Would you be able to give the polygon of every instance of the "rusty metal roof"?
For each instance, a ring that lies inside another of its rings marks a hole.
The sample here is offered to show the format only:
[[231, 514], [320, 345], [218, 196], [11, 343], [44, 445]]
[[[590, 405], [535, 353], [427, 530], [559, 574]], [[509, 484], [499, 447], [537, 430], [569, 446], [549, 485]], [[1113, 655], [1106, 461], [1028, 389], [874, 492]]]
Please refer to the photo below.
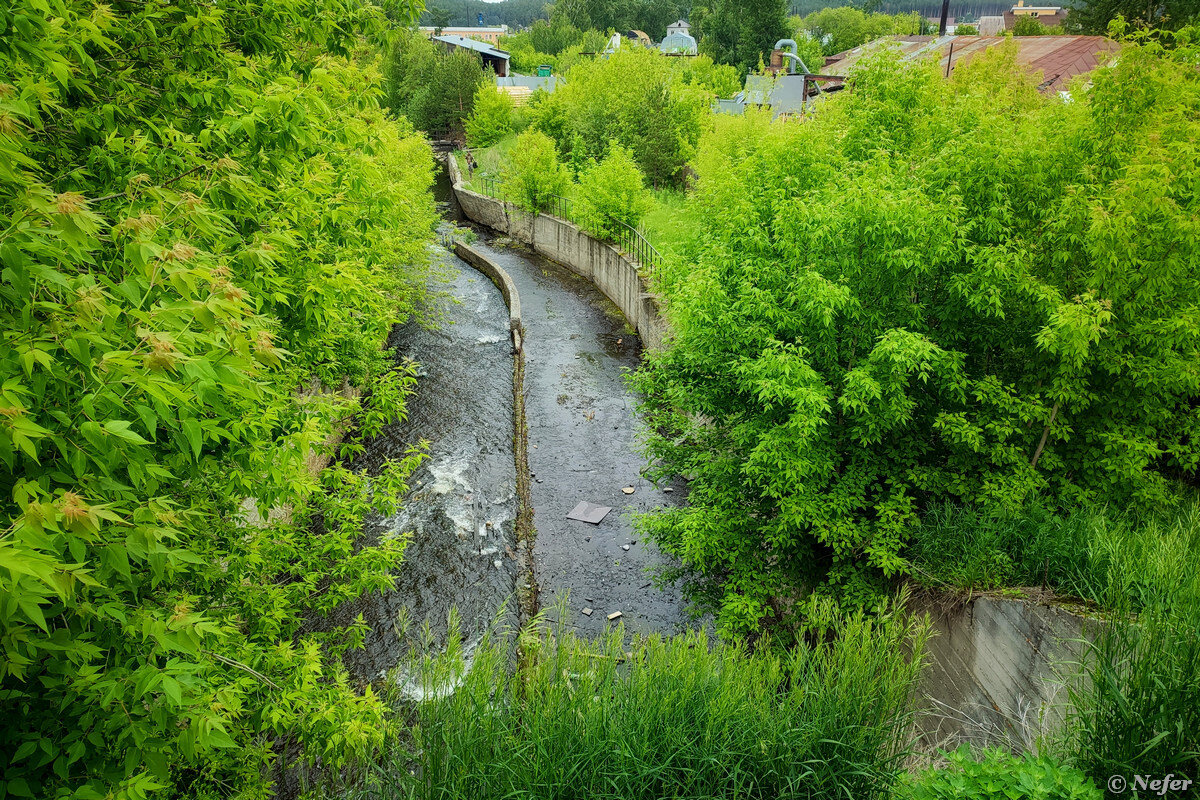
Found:
[[[1103, 36], [1041, 36], [1013, 37], [1018, 47], [1017, 60], [1033, 70], [1041, 71], [1043, 78], [1040, 88], [1048, 93], [1065, 89], [1068, 82], [1076, 76], [1090, 71], [1103, 63], [1105, 54], [1120, 49], [1117, 43]], [[936, 59], [943, 72], [947, 73], [947, 62], [951, 57], [950, 71], [973, 56], [1005, 41], [1005, 36], [892, 36], [877, 40], [827, 58], [823, 73], [847, 76], [862, 57], [890, 44], [898, 48], [904, 60]]]

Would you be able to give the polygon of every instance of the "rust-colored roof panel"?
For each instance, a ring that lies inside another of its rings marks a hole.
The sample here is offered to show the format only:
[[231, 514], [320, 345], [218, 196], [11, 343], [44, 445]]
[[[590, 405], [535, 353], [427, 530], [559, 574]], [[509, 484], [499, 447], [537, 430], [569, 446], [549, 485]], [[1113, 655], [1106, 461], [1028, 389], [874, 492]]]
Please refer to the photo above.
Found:
[[[1033, 70], [1041, 70], [1045, 82], [1041, 88], [1047, 92], [1060, 91], [1073, 77], [1090, 71], [1103, 62], [1103, 54], [1120, 49], [1117, 43], [1101, 36], [1054, 36], [1013, 37], [1018, 47], [1017, 60]], [[947, 71], [947, 62], [952, 59], [951, 70], [975, 56], [1005, 41], [1003, 36], [895, 36], [879, 39], [828, 58], [823, 73], [847, 76], [863, 57], [885, 46], [896, 47], [904, 60], [936, 59], [944, 75]]]

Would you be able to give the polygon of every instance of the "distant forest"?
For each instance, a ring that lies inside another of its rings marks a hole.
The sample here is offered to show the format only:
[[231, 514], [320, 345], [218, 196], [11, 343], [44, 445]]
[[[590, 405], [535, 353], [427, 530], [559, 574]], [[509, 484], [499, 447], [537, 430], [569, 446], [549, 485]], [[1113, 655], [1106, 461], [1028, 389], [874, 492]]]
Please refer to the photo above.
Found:
[[[534, 20], [547, 17], [546, 0], [507, 0], [491, 3], [480, 0], [430, 0], [427, 6], [429, 10], [440, 9], [450, 13], [450, 26], [478, 25], [482, 14], [482, 24], [486, 26], [508, 25], [511, 29], [530, 26]], [[989, 2], [985, 0], [951, 0], [950, 16], [956, 19], [976, 19], [981, 16], [1002, 14], [1016, 2]], [[916, 11], [926, 17], [937, 17], [941, 12], [940, 0], [885, 0], [875, 10], [892, 14]], [[803, 16], [825, 8], [852, 4], [843, 0], [791, 0], [790, 14]], [[423, 17], [421, 24], [431, 24], [428, 11]]]

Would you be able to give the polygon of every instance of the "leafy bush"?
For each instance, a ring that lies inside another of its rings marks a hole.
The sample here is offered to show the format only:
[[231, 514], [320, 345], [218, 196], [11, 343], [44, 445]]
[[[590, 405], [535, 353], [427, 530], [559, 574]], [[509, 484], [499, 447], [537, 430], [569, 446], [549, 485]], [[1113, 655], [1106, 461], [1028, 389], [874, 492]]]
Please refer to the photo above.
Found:
[[510, 670], [512, 643], [505, 638], [483, 641], [467, 659], [454, 643], [445, 655], [416, 664], [407, 676], [410, 696], [424, 699], [412, 708], [413, 742], [397, 751], [380, 776], [380, 788], [398, 797], [479, 799], [583, 797], [616, 800], [655, 800], [666, 797], [815, 798], [884, 798], [896, 777], [910, 720], [909, 711], [928, 629], [900, 615], [887, 614], [873, 621], [858, 615], [837, 621], [828, 639], [784, 653], [764, 647], [751, 652], [745, 645], [712, 644], [702, 631], [668, 639], [635, 637], [628, 645], [623, 627], [615, 627], [595, 642], [580, 637], [566, 624], [550, 629], [537, 624], [520, 635], [523, 668], [515, 676]]
[[[389, 121], [379, 108], [371, 55], [358, 36], [381, 29], [374, 9], [330, 0], [121, 5], [123, 11], [79, 0], [7, 4], [0, 16], [0, 202], [6, 222], [0, 241], [5, 280], [0, 288], [0, 449], [4, 536], [0, 537], [0, 752], [7, 754], [0, 793], [9, 797], [133, 798], [167, 787], [186, 797], [220, 786], [223, 793], [262, 797], [274, 741], [286, 736], [333, 767], [378, 745], [387, 726], [384, 705], [349, 682], [339, 656], [362, 638], [362, 622], [313, 634], [301, 628], [347, 598], [389, 585], [404, 541], [358, 547], [364, 514], [392, 509], [418, 453], [369, 478], [336, 466], [316, 478], [308, 465], [330, 455], [334, 429], [360, 409], [364, 437], [403, 413], [414, 370], [396, 369], [380, 347], [391, 327], [421, 300], [427, 243], [437, 217], [428, 189], [434, 168], [429, 147], [406, 123]], [[346, 396], [296, 391], [297, 387], [341, 387], [348, 377], [353, 387], [373, 387], [365, 407]]]
[[729, 93], [740, 81], [733, 68], [716, 66], [706, 56], [693, 59], [667, 58], [653, 50], [637, 49], [620, 50], [605, 60], [591, 60], [579, 63], [567, 73], [565, 84], [537, 104], [532, 123], [557, 140], [560, 150], [582, 160], [604, 158], [611, 143], [628, 147], [651, 185], [677, 182], [698, 140], [712, 100], [718, 92]]
[[1029, 754], [1017, 756], [995, 749], [985, 750], [978, 761], [973, 757], [969, 745], [964, 744], [957, 750], [948, 754], [949, 766], [942, 769], [931, 769], [920, 776], [908, 776], [894, 795], [896, 800], [991, 800], [996, 797], [1011, 800], [1100, 800], [1102, 794], [1082, 772], [1058, 764], [1049, 757]]
[[805, 126], [772, 123], [765, 114], [715, 118], [694, 162], [699, 182], [689, 201], [701, 227], [692, 244], [657, 271], [675, 336], [669, 351], [653, 354], [639, 376], [656, 474], [690, 477], [689, 505], [643, 516], [640, 527], [680, 560], [693, 597], [716, 606], [723, 631], [753, 630], [765, 620], [793, 621], [797, 609], [781, 599], [817, 592], [868, 606], [907, 565], [901, 553], [922, 510], [944, 501], [1008, 511], [1043, 500], [1053, 506], [1100, 502], [1145, 511], [1173, 502], [1175, 477], [1194, 474], [1200, 459], [1194, 404], [1200, 391], [1200, 328], [1191, 311], [1200, 298], [1197, 225], [1196, 160], [1184, 155], [1200, 137], [1200, 122], [1182, 110], [1200, 101], [1200, 76], [1188, 63], [1196, 49], [1129, 46], [1115, 65], [1094, 73], [1092, 90], [1069, 105], [1041, 96], [1010, 43], [964, 65], [947, 81], [929, 65], [901, 64], [892, 53], [870, 60], [854, 76], [854, 90], [831, 97]]
[[[797, 33], [821, 42], [824, 54], [833, 55], [886, 36], [897, 34], [909, 35], [923, 33], [923, 20], [918, 12], [894, 15], [867, 12], [851, 6], [826, 8], [801, 18], [793, 18], [792, 22]], [[817, 69], [810, 64], [810, 69]]]
[[599, 164], [594, 163], [581, 175], [576, 196], [576, 205], [581, 226], [590, 233], [602, 239], [612, 238], [619, 228], [618, 221], [634, 228], [652, 204], [652, 196], [644, 185], [642, 174], [629, 151], [615, 144]]
[[1121, 531], [1093, 543], [1091, 557], [1108, 580], [1103, 605], [1116, 610], [1087, 643], [1081, 677], [1071, 688], [1066, 747], [1076, 763], [1099, 783], [1114, 775], [1153, 774], [1159, 776], [1172, 772], [1189, 776], [1200, 774], [1200, 662], [1200, 575], [1195, 568], [1200, 554], [1200, 512], [1194, 507], [1174, 525], [1152, 525], [1136, 533]]
[[991, 590], [1012, 586], [1047, 586], [1063, 596], [1078, 598], [1108, 609], [1139, 611], [1159, 605], [1163, 594], [1176, 595], [1182, 568], [1200, 559], [1200, 507], [1193, 501], [1182, 501], [1178, 507], [1147, 517], [1102, 510], [1077, 510], [1071, 513], [1055, 512], [1034, 504], [1015, 511], [998, 510], [990, 512], [950, 505], [935, 506], [924, 514], [907, 551], [917, 580], [937, 586], [950, 586], [964, 590]]
[[467, 142], [473, 147], [488, 147], [513, 132], [516, 122], [514, 103], [510, 95], [501, 91], [485, 81], [479, 87], [475, 95], [472, 112], [466, 123]]
[[1046, 27], [1034, 17], [1029, 15], [1020, 15], [1014, 22], [1012, 29], [1012, 36], [1039, 36], [1046, 35], [1048, 31]]
[[960, 24], [955, 27], [955, 35], [965, 36], [968, 35], [979, 35], [979, 30], [975, 25], [967, 24]]
[[569, 176], [565, 168], [558, 162], [554, 141], [541, 132], [530, 130], [519, 135], [514, 144], [510, 164], [504, 180], [506, 190], [522, 208], [532, 213], [536, 213], [547, 207], [552, 196], [564, 194], [569, 184]]

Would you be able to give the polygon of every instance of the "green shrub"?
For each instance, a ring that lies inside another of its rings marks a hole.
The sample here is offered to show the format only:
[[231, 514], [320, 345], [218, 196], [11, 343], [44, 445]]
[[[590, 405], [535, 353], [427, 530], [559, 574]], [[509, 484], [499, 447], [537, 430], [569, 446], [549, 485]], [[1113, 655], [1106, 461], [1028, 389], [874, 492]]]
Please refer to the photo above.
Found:
[[634, 229], [653, 203], [651, 194], [644, 184], [642, 174], [628, 149], [615, 144], [600, 163], [594, 163], [581, 174], [576, 195], [576, 208], [581, 226], [590, 233], [602, 239], [610, 239], [616, 235], [620, 222]]
[[[1078, 598], [1107, 609], [1139, 611], [1161, 605], [1163, 596], [1179, 596], [1190, 580], [1183, 566], [1200, 560], [1200, 506], [1194, 501], [1181, 501], [1180, 506], [1147, 518], [1100, 509], [1080, 509], [1071, 513], [1051, 511], [1035, 504], [1012, 511], [989, 512], [950, 505], [935, 506], [926, 513], [914, 531], [908, 553], [916, 579], [932, 585], [954, 587], [965, 591], [992, 590], [1010, 586], [1045, 586], [1064, 596]], [[1188, 591], [1200, 597], [1200, 583]]]
[[392, 797], [493, 799], [578, 797], [599, 800], [657, 800], [668, 797], [771, 798], [885, 798], [898, 772], [910, 721], [909, 711], [926, 637], [926, 627], [902, 616], [886, 614], [874, 621], [859, 615], [837, 621], [827, 640], [784, 653], [764, 647], [751, 652], [745, 645], [713, 644], [702, 631], [671, 638], [635, 636], [627, 645], [624, 627], [615, 627], [594, 642], [577, 636], [567, 624], [551, 629], [535, 625], [520, 636], [523, 669], [510, 675], [511, 640], [483, 641], [467, 659], [454, 643], [445, 656], [421, 662], [408, 671], [410, 695], [427, 699], [412, 708], [413, 741], [379, 772], [380, 792]]
[[396, 114], [405, 116], [419, 129], [437, 133], [463, 131], [466, 120], [470, 117], [476, 92], [489, 81], [478, 55], [466, 49], [448, 51], [418, 31], [401, 29], [389, 32], [389, 46], [382, 66], [386, 105]]
[[[1200, 136], [1200, 121], [1182, 111], [1200, 100], [1195, 47], [1128, 46], [1114, 65], [1092, 74], [1092, 90], [1069, 105], [1044, 96], [1009, 42], [964, 65], [947, 81], [930, 64], [905, 64], [888, 52], [866, 61], [854, 74], [854, 90], [830, 97], [803, 126], [770, 121], [768, 115], [715, 116], [692, 163], [698, 177], [688, 202], [700, 227], [690, 245], [656, 271], [674, 333], [669, 350], [650, 354], [640, 374], [653, 475], [690, 477], [689, 506], [655, 510], [638, 524], [682, 562], [686, 589], [716, 608], [722, 631], [755, 630], [765, 621], [794, 623], [797, 606], [784, 601], [814, 591], [868, 607], [907, 566], [902, 552], [922, 512], [943, 502], [1009, 512], [1040, 501], [1056, 507], [1103, 503], [1141, 513], [1175, 502], [1176, 478], [1197, 473], [1200, 437], [1193, 435], [1200, 369], [1200, 274], [1190, 267], [1200, 255], [1196, 161], [1183, 155]], [[1007, 144], [1018, 133], [1025, 145], [1019, 154]]]
[[1047, 34], [1047, 28], [1033, 16], [1027, 15], [1020, 15], [1014, 22], [1012, 29], [1012, 36], [1041, 36]]
[[507, 193], [526, 211], [536, 213], [547, 207], [552, 196], [564, 194], [570, 183], [568, 171], [558, 162], [554, 141], [539, 131], [530, 130], [522, 133], [516, 138], [504, 182]]
[[967, 24], [958, 24], [955, 29], [955, 35], [964, 36], [970, 35], [973, 36], [979, 35], [978, 29], [975, 25]]
[[1063, 766], [1046, 756], [1023, 755], [1018, 757], [996, 749], [985, 750], [980, 759], [973, 758], [969, 745], [964, 744], [957, 750], [948, 754], [949, 766], [939, 769], [931, 769], [919, 776], [907, 776], [894, 795], [895, 800], [1069, 800], [1100, 800], [1102, 794], [1082, 772]]
[[[393, 511], [416, 453], [370, 478], [339, 465], [313, 476], [308, 463], [332, 454], [333, 431], [357, 413], [364, 437], [402, 416], [414, 369], [396, 369], [381, 347], [394, 323], [410, 315], [425, 293], [427, 249], [437, 217], [431, 196], [433, 157], [424, 139], [380, 110], [371, 57], [359, 37], [383, 28], [372, 8], [338, 2], [279, 0], [108, 6], [82, 0], [6, 4], [0, 17], [0, 212], [6, 221], [0, 237], [0, 419], [0, 753], [5, 753], [0, 797], [138, 798], [148, 793], [264, 797], [274, 741], [287, 737], [303, 756], [335, 767], [376, 747], [388, 726], [384, 705], [349, 681], [341, 653], [362, 640], [362, 620], [316, 633], [304, 627], [350, 597], [389, 586], [405, 541], [361, 547], [362, 519], [373, 510]], [[372, 393], [365, 403], [332, 395], [296, 396], [297, 386], [341, 387], [345, 380]], [[291, 510], [250, 525], [247, 508]]]
[[517, 123], [514, 104], [510, 95], [497, 89], [494, 85], [484, 82], [479, 87], [474, 97], [473, 109], [465, 125], [467, 140], [471, 147], [488, 147], [514, 131]]

